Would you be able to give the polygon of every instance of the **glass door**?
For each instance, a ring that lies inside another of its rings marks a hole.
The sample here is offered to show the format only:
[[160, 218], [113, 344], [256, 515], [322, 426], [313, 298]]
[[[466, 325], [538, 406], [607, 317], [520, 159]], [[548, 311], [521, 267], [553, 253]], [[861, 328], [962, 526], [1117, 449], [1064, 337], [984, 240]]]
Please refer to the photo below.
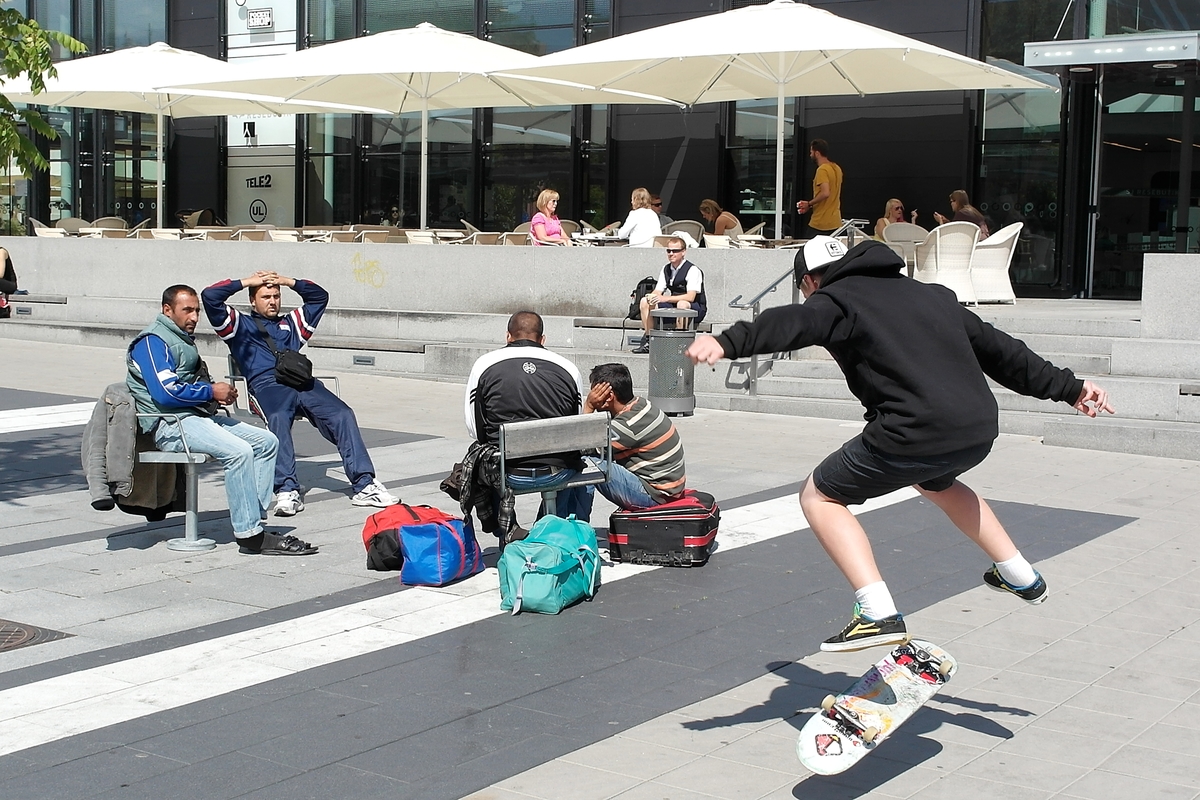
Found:
[[[1185, 148], [1200, 157], [1193, 142], [1182, 143], [1185, 113], [1195, 114], [1195, 93], [1186, 83], [1195, 79], [1193, 70], [1167, 63], [1111, 66], [1105, 68], [1102, 101], [1098, 215], [1094, 247], [1092, 295], [1096, 297], [1137, 299], [1141, 292], [1143, 258], [1147, 252], [1196, 252], [1200, 215], [1195, 198], [1200, 176], [1193, 166], [1200, 158], [1183, 155]], [[1187, 201], [1180, 212], [1181, 156], [1191, 172]], [[1177, 242], [1176, 226], [1183, 229], [1182, 241]], [[1193, 107], [1184, 111], [1185, 94]]]

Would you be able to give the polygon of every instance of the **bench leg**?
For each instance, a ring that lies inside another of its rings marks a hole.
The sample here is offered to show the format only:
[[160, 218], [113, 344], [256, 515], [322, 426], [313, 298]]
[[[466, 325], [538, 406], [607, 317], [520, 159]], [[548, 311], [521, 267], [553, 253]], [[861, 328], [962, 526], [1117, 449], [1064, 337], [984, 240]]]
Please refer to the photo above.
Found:
[[545, 514], [549, 516], [557, 516], [557, 507], [556, 500], [558, 492], [557, 490], [541, 492], [544, 505]]
[[216, 548], [216, 542], [212, 539], [200, 537], [198, 531], [198, 476], [195, 464], [188, 463], [184, 465], [186, 489], [185, 537], [170, 539], [167, 543], [168, 549], [180, 551], [204, 551]]

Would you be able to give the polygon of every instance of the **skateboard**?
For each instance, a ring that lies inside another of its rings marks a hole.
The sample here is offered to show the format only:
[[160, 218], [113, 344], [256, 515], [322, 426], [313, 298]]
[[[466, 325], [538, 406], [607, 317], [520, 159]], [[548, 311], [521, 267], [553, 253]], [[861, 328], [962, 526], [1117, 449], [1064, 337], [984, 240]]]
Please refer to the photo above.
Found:
[[816, 774], [829, 775], [844, 772], [876, 748], [952, 678], [957, 669], [956, 661], [943, 649], [927, 641], [912, 640], [895, 648], [842, 693], [825, 697], [818, 712], [813, 714], [800, 731], [797, 746], [797, 753], [803, 765]]

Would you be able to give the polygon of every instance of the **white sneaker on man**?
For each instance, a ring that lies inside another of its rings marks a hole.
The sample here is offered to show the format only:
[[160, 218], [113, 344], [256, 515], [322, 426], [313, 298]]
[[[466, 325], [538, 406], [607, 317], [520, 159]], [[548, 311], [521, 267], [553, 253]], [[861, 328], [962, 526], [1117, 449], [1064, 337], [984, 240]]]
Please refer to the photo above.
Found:
[[285, 491], [277, 493], [274, 511], [274, 516], [293, 516], [299, 512], [304, 510], [304, 504], [298, 491]]
[[400, 498], [390, 493], [378, 480], [374, 480], [362, 490], [351, 497], [351, 504], [358, 506], [370, 506], [382, 508], [400, 503]]

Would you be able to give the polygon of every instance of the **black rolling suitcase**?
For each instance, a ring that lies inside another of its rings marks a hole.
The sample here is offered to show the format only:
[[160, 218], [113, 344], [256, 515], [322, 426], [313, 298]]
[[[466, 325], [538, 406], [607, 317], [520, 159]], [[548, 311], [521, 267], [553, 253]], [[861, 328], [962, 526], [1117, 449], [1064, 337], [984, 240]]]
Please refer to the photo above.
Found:
[[688, 567], [705, 564], [714, 547], [719, 525], [720, 512], [713, 497], [706, 493], [688, 490], [683, 498], [666, 504], [635, 511], [617, 511], [610, 515], [608, 541], [612, 561], [661, 566]]

